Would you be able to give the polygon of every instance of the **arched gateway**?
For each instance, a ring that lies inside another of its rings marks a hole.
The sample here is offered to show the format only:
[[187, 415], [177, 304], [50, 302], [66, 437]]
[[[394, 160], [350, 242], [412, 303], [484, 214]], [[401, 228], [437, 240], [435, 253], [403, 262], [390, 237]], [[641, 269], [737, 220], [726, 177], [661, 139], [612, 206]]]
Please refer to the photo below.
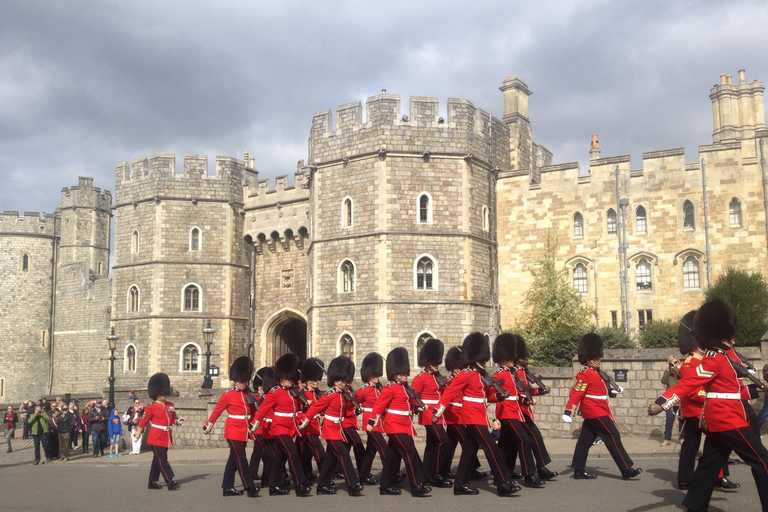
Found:
[[275, 361], [281, 356], [288, 353], [296, 354], [300, 359], [305, 360], [308, 354], [307, 345], [307, 323], [305, 317], [296, 310], [288, 309], [283, 309], [272, 316], [265, 324], [262, 338], [264, 350], [263, 354], [265, 364], [274, 365]]

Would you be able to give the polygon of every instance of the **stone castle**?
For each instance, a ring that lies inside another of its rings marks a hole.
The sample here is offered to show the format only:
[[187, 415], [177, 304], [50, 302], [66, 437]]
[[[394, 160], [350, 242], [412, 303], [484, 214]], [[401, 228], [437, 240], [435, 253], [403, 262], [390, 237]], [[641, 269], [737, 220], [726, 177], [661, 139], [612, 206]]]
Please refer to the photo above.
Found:
[[[214, 386], [226, 385], [229, 361], [250, 353], [259, 367], [288, 352], [325, 359], [347, 353], [359, 364], [366, 353], [405, 345], [414, 355], [425, 337], [438, 337], [451, 347], [474, 329], [492, 336], [521, 320], [523, 298], [532, 278], [526, 269], [540, 258], [550, 235], [557, 240], [557, 257], [586, 301], [595, 305], [598, 325], [629, 325], [634, 331], [652, 320], [676, 318], [701, 303], [704, 289], [729, 266], [765, 271], [768, 266], [764, 144], [767, 134], [761, 81], [747, 83], [742, 70], [737, 83], [724, 74], [710, 92], [714, 114], [713, 144], [700, 146], [697, 160], [688, 163], [682, 148], [644, 153], [641, 168], [633, 168], [628, 156], [602, 158], [598, 138], [593, 136], [588, 173], [576, 163], [553, 164], [553, 153], [534, 141], [528, 111], [529, 86], [516, 77], [503, 82], [504, 113], [500, 120], [464, 99], [449, 99], [444, 119], [435, 98], [411, 97], [408, 115], [402, 115], [400, 97], [383, 92], [366, 100], [365, 114], [359, 101], [338, 107], [335, 120], [330, 110], [318, 111], [312, 122], [307, 159], [299, 162], [291, 184], [287, 176], [278, 177], [274, 187], [259, 178], [253, 160], [219, 157], [211, 167], [206, 156], [158, 154], [117, 165], [115, 199], [86, 178], [64, 191], [56, 214], [4, 212], [0, 221], [0, 274], [11, 299], [0, 302], [0, 400], [14, 402], [43, 394], [102, 390], [109, 372], [107, 337], [111, 325], [118, 336], [116, 374], [118, 388], [143, 387], [150, 374], [164, 370], [183, 394], [201, 387], [206, 349], [201, 332], [208, 318], [216, 331], [210, 362], [221, 369]], [[111, 216], [115, 217], [112, 277], [108, 276]]]

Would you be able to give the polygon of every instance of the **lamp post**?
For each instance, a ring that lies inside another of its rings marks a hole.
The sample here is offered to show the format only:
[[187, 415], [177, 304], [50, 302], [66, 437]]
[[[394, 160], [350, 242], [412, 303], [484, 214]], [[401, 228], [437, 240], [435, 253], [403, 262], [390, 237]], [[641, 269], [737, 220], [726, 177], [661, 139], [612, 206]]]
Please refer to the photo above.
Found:
[[210, 368], [211, 347], [216, 330], [212, 328], [210, 319], [208, 319], [206, 325], [203, 329], [203, 335], [206, 346], [206, 366], [205, 375], [202, 386], [202, 389], [211, 389], [213, 385], [213, 381], [210, 374], [211, 366]]
[[114, 391], [115, 376], [114, 367], [114, 362], [116, 359], [114, 355], [116, 348], [118, 337], [115, 333], [115, 329], [112, 325], [110, 334], [106, 337], [110, 351], [110, 355], [109, 359], [110, 363], [109, 390], [109, 402], [113, 407], [115, 402]]

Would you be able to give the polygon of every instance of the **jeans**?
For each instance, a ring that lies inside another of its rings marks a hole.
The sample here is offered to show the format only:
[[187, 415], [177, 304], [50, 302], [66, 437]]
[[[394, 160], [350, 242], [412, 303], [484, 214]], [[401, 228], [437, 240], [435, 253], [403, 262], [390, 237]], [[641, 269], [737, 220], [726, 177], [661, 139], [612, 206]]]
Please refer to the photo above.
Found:
[[15, 428], [5, 428], [5, 440], [8, 446], [8, 452], [12, 451], [11, 439], [13, 438], [15, 430]]
[[758, 425], [761, 427], [768, 417], [768, 398], [765, 398], [764, 401], [762, 410], [759, 412], [758, 417]]
[[98, 455], [101, 450], [101, 452], [108, 447], [108, 434], [106, 430], [92, 430], [91, 432], [93, 448], [93, 455]]
[[32, 435], [34, 443], [34, 451], [35, 461], [38, 462], [40, 461], [40, 445], [42, 444], [44, 452], [46, 459], [50, 459], [49, 447], [48, 442], [48, 433], [41, 433], [36, 435]]
[[672, 436], [672, 432], [675, 421], [679, 407], [673, 407], [666, 411], [666, 416], [664, 436], [664, 440], [671, 440]]

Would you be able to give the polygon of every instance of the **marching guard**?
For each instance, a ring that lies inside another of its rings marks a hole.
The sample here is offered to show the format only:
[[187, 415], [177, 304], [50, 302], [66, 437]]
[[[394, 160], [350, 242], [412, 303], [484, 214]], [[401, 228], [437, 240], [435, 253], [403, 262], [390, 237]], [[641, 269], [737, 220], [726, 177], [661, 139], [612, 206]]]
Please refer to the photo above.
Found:
[[[321, 430], [320, 421], [316, 416], [307, 425], [302, 431], [303, 436], [299, 438], [301, 443], [300, 448], [303, 469], [309, 481], [317, 477], [312, 472], [312, 459], [314, 456], [318, 469], [318, 474], [322, 466], [322, 462], [325, 455], [325, 449], [320, 439]], [[324, 364], [320, 359], [314, 358], [309, 358], [302, 363], [301, 372], [301, 376], [306, 387], [303, 391], [309, 405], [310, 406], [322, 396], [318, 388], [324, 372]]]
[[[254, 481], [259, 478], [259, 467], [262, 460], [264, 460], [266, 468], [265, 449], [265, 442], [262, 432], [257, 431], [251, 434], [254, 441], [253, 448], [249, 464], [249, 470]], [[261, 367], [254, 375], [252, 384], [254, 392], [254, 396], [256, 408], [260, 406], [264, 399], [263, 378], [264, 374], [267, 370], [272, 371], [270, 367]], [[262, 429], [264, 424], [259, 427]]]
[[249, 383], [253, 372], [254, 366], [250, 357], [242, 356], [235, 360], [230, 369], [230, 379], [234, 384], [234, 388], [222, 394], [203, 428], [204, 435], [208, 435], [222, 412], [227, 411], [227, 417], [225, 427], [224, 436], [230, 448], [229, 457], [226, 464], [222, 481], [223, 496], [239, 496], [244, 492], [234, 488], [235, 472], [239, 474], [248, 497], [258, 497], [260, 488], [255, 485], [249, 466], [245, 450], [249, 435], [249, 424], [255, 410], [255, 399], [250, 393]]
[[147, 388], [148, 396], [156, 401], [145, 408], [137, 429], [134, 434], [135, 438], [139, 439], [147, 425], [152, 424], [147, 437], [147, 442], [153, 449], [153, 458], [150, 470], [148, 485], [148, 489], [158, 489], [162, 488], [158, 483], [161, 473], [169, 491], [178, 489], [181, 485], [174, 480], [174, 473], [167, 459], [167, 452], [172, 442], [172, 433], [171, 429], [173, 425], [183, 426], [184, 419], [177, 417], [173, 403], [167, 401], [167, 397], [171, 394], [170, 378], [164, 373], [156, 373], [149, 379]]
[[[355, 399], [362, 409], [362, 423], [365, 427], [372, 418], [373, 408], [383, 386], [380, 382], [380, 378], [383, 374], [383, 357], [375, 352], [370, 352], [363, 360], [360, 371], [361, 380], [364, 384], [355, 392]], [[384, 437], [381, 423], [378, 423], [373, 431], [367, 432], [367, 442], [366, 449], [360, 470], [360, 482], [365, 485], [375, 485], [379, 483], [371, 474], [371, 467], [376, 454], [378, 453], [383, 466], [387, 452], [387, 442]]]

